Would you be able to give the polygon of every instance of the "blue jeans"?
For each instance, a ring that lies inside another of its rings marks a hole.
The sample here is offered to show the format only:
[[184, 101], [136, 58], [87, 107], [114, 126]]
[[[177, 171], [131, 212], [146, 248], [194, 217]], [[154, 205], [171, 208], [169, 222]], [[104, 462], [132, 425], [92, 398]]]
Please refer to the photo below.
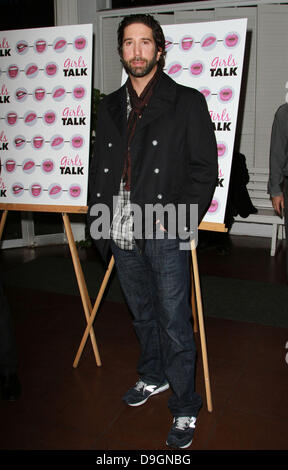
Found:
[[190, 290], [190, 252], [186, 250], [179, 250], [179, 239], [161, 239], [146, 240], [144, 252], [140, 252], [137, 246], [132, 250], [128, 251], [122, 250], [111, 240], [111, 245], [119, 280], [129, 307], [134, 317], [133, 324], [140, 343], [140, 358], [138, 364], [139, 377], [148, 384], [163, 384], [167, 380], [172, 390], [172, 394], [169, 400], [168, 405], [173, 416], [196, 416], [202, 404], [200, 396], [195, 393], [194, 384], [196, 349], [191, 321]]

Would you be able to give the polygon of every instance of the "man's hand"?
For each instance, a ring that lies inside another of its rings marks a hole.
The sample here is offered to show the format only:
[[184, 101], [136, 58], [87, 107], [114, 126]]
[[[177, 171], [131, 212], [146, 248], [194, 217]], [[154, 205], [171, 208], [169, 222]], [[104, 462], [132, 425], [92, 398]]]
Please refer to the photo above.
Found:
[[270, 199], [272, 199], [272, 204], [275, 211], [282, 217], [283, 215], [284, 203], [284, 199], [283, 195], [279, 195], [281, 196], [274, 196]]

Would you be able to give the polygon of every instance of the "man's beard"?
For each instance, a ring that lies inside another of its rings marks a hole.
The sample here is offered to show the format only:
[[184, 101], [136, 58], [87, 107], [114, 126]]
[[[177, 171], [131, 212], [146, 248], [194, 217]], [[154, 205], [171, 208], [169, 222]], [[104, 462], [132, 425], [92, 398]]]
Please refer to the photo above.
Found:
[[[126, 73], [131, 75], [134, 77], [143, 77], [149, 74], [157, 63], [157, 56], [158, 52], [156, 50], [154, 56], [149, 62], [147, 59], [139, 58], [134, 58], [128, 62], [123, 59], [123, 57], [121, 61], [125, 69]], [[146, 65], [142, 68], [136, 66], [132, 66], [131, 63], [138, 60], [141, 61], [145, 61]]]

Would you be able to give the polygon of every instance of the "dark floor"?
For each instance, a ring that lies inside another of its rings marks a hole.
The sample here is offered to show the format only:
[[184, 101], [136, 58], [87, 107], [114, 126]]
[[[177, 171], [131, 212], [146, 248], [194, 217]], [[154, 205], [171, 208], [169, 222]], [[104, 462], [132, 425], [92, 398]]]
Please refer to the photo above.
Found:
[[[124, 303], [104, 301], [94, 326], [103, 367], [97, 367], [89, 338], [77, 369], [71, 367], [86, 325], [80, 297], [9, 287], [7, 294], [13, 313], [17, 312], [16, 333], [20, 359], [19, 373], [23, 389], [21, 398], [15, 403], [0, 402], [0, 450], [151, 450], [166, 450], [165, 440], [171, 424], [171, 417], [167, 407], [168, 391], [152, 398], [142, 407], [129, 408], [120, 400], [123, 393], [135, 382], [138, 346], [131, 324], [130, 315]], [[205, 318], [205, 325], [213, 406], [213, 412], [207, 411], [199, 334], [195, 334], [199, 352], [196, 382], [197, 391], [202, 395], [204, 404], [199, 416], [197, 428], [191, 450], [288, 450], [288, 329], [214, 318]], [[230, 253], [220, 254], [214, 247], [198, 252], [199, 271], [204, 274], [285, 284], [284, 254], [281, 246], [275, 257], [269, 257], [270, 239], [233, 236]], [[68, 246], [4, 250], [0, 251], [0, 260], [3, 270], [38, 257], [70, 257]], [[94, 250], [82, 250], [82, 258], [93, 258]]]

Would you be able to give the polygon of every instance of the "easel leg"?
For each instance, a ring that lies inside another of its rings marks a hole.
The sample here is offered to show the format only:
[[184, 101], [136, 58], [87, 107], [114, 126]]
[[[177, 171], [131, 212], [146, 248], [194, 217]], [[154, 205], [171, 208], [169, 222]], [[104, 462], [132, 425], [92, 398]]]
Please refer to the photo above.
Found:
[[213, 408], [212, 405], [211, 393], [209, 373], [207, 353], [205, 332], [203, 314], [201, 295], [198, 266], [195, 243], [192, 239], [191, 244], [192, 262], [193, 268], [194, 280], [196, 296], [197, 305], [200, 336], [201, 344], [203, 365], [205, 385], [206, 391], [207, 407], [209, 412], [211, 412]]
[[[66, 233], [71, 253], [73, 263], [78, 284], [86, 318], [87, 322], [89, 321], [92, 308], [91, 302], [88, 293], [87, 288], [84, 277], [75, 243], [75, 242], [68, 215], [64, 212], [62, 215]], [[94, 332], [92, 327], [90, 331], [89, 331], [94, 352], [97, 365], [101, 367], [101, 362], [99, 353]]]
[[8, 212], [7, 210], [4, 210], [2, 214], [0, 226], [0, 241], [2, 238], [2, 236], [6, 220]]
[[86, 343], [90, 329], [91, 329], [97, 312], [105, 290], [107, 284], [114, 266], [114, 257], [112, 256], [108, 267], [106, 272], [102, 283], [98, 294], [90, 317], [87, 323], [86, 329], [83, 336], [77, 353], [74, 362], [73, 367], [77, 367], [79, 361], [84, 347]]
[[191, 266], [191, 303], [192, 309], [193, 323], [193, 327], [194, 333], [197, 333], [198, 331], [197, 318], [197, 311], [195, 293], [194, 275], [193, 273], [192, 264]]

